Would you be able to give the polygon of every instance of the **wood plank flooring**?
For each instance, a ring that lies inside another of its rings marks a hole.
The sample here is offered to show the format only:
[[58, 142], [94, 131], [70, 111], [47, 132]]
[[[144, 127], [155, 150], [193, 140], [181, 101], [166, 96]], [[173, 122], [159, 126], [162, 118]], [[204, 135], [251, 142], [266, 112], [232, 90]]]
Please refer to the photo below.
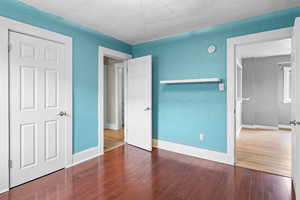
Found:
[[118, 130], [105, 129], [104, 132], [104, 150], [105, 152], [111, 150], [124, 144], [124, 130], [123, 128]]
[[236, 165], [242, 167], [263, 171], [279, 175], [290, 177], [291, 175], [291, 131], [285, 130], [272, 130], [250, 129], [242, 129], [241, 133], [237, 140], [237, 161]]
[[295, 200], [292, 194], [291, 183], [291, 179], [286, 177], [279, 176], [227, 165], [170, 152], [162, 150], [154, 149], [152, 153], [127, 145], [125, 145], [108, 152], [105, 155], [75, 166], [71, 168], [62, 170], [31, 182], [12, 189], [8, 192], [0, 195], [0, 200], [155, 200], [267, 200]]

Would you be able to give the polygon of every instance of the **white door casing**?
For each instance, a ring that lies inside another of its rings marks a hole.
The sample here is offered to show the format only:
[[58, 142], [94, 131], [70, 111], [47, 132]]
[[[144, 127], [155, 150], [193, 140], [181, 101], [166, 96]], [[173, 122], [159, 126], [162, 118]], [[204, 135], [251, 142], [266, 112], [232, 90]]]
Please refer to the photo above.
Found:
[[[291, 83], [291, 120], [295, 120], [296, 122], [300, 122], [300, 68], [299, 70], [300, 64], [300, 18], [296, 18], [294, 26], [294, 32], [292, 40], [292, 60]], [[300, 143], [300, 124], [292, 125], [292, 176], [296, 195], [299, 199], [300, 193], [300, 147], [299, 149]]]
[[[132, 58], [132, 56], [128, 54], [122, 52], [107, 48], [99, 46], [98, 51], [98, 119], [99, 147], [99, 152], [101, 156], [104, 152], [104, 126], [105, 128], [104, 121], [104, 108], [105, 88], [104, 79], [105, 81], [104, 58], [105, 56], [121, 61], [125, 61], [131, 58]], [[126, 115], [127, 111], [126, 110], [126, 106], [125, 107], [125, 117], [124, 122], [125, 130], [124, 139], [126, 143], [126, 137], [127, 133], [126, 128]], [[126, 80], [124, 80], [124, 93], [125, 97], [124, 99], [125, 103], [124, 104], [126, 105], [126, 92], [127, 84]], [[128, 71], [124, 70], [124, 77], [126, 77], [127, 72]], [[126, 67], [126, 63], [122, 67]]]
[[9, 116], [9, 95], [9, 90], [8, 85], [9, 87], [8, 79], [9, 81], [8, 72], [8, 49], [7, 51], [8, 43], [8, 30], [0, 26], [0, 83], [0, 134], [0, 156], [1, 160], [0, 165], [0, 194], [8, 190], [9, 186], [9, 168], [8, 170], [9, 162]]
[[12, 48], [10, 52], [10, 159], [12, 162], [12, 167], [10, 170], [10, 188], [15, 186], [53, 172], [65, 167], [65, 150], [66, 128], [65, 124], [66, 118], [57, 114], [64, 110], [64, 106], [66, 91], [66, 83], [65, 46], [62, 44], [10, 31], [9, 38]]
[[138, 58], [132, 59], [127, 61], [127, 96], [126, 94], [127, 99], [126, 104], [127, 102], [127, 114], [126, 112], [127, 120], [127, 143], [141, 148], [150, 151], [152, 150], [152, 56], [145, 56]]
[[9, 59], [8, 50], [9, 36], [8, 38], [9, 31], [12, 31], [50, 40], [51, 41], [55, 41], [64, 45], [65, 45], [65, 58], [67, 72], [66, 75], [65, 87], [67, 88], [67, 93], [64, 106], [67, 113], [66, 127], [67, 137], [65, 141], [65, 155], [65, 166], [68, 167], [72, 166], [73, 161], [73, 157], [72, 152], [73, 147], [72, 140], [73, 142], [72, 127], [72, 65], [72, 38], [58, 33], [23, 23], [7, 18], [0, 16], [0, 33], [1, 37], [0, 54], [0, 78], [0, 92], [1, 96], [0, 101], [0, 128], [1, 132], [0, 137], [0, 155], [1, 159], [0, 166], [0, 193], [8, 191], [10, 186], [9, 181], [9, 177], [10, 171], [8, 163], [10, 158], [9, 151], [10, 146], [9, 137], [10, 133], [9, 126], [9, 78]]
[[[241, 130], [242, 120], [242, 110], [243, 100], [242, 95], [243, 97], [242, 90], [242, 79], [243, 81], [242, 72], [242, 65], [239, 60], [241, 59], [237, 59], [236, 62], [236, 81], [235, 79], [236, 85], [236, 97], [235, 95], [236, 101], [236, 137], [240, 137], [239, 136]], [[239, 94], [238, 92], [239, 90]]]
[[292, 29], [290, 26], [289, 28], [285, 28], [263, 32], [256, 33], [252, 34], [229, 38], [227, 40], [227, 69], [226, 75], [227, 73], [226, 83], [227, 87], [226, 91], [227, 107], [226, 121], [227, 125], [227, 152], [224, 158], [228, 164], [233, 165], [235, 164], [236, 154], [235, 156], [236, 129], [235, 122], [236, 124], [235, 107], [235, 90], [236, 92], [235, 83], [236, 79], [235, 75], [236, 65], [236, 45], [244, 45], [254, 43], [264, 42], [284, 39], [291, 38], [292, 34]]

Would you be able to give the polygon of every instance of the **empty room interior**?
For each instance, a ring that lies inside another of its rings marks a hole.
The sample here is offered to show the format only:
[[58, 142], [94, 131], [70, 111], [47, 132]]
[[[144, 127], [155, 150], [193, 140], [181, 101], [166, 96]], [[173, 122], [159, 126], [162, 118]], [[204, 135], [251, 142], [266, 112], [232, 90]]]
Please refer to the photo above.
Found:
[[236, 165], [238, 166], [271, 173], [288, 177], [291, 177], [291, 152], [292, 148], [291, 143], [291, 135], [292, 133], [290, 124], [291, 118], [291, 45], [292, 47], [291, 38], [251, 44], [241, 46], [237, 46], [236, 83], [236, 127], [236, 156]]
[[178, 200], [300, 200], [300, 0], [255, 0], [249, 1], [229, 0], [225, 1], [207, 0], [75, 0], [69, 1], [53, 0], [49, 1], [31, 0], [0, 0], [0, 200]]

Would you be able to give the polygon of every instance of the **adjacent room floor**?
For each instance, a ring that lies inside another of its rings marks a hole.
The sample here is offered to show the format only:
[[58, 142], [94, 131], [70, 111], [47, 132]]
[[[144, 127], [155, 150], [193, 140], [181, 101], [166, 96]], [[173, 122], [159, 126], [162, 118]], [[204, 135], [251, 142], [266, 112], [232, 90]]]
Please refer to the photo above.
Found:
[[111, 150], [124, 144], [124, 128], [117, 130], [105, 129], [104, 132], [104, 150], [105, 152]]
[[237, 160], [236, 165], [242, 167], [263, 171], [275, 174], [284, 176], [291, 177], [291, 131], [287, 130], [271, 130], [249, 129], [242, 129], [240, 135], [237, 139]]
[[162, 150], [154, 149], [152, 153], [128, 145], [124, 145], [94, 159], [67, 169], [64, 169], [57, 172], [12, 189], [8, 192], [0, 195], [0, 200], [92, 200], [164, 200], [288, 200], [295, 199], [292, 194], [291, 183], [291, 179], [289, 178], [232, 166], [215, 162], [187, 156]]

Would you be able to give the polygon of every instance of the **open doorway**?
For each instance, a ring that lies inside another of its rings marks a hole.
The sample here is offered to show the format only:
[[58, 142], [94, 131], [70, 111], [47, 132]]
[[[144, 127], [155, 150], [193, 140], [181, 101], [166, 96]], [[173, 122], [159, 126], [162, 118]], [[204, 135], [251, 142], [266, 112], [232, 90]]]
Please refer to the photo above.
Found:
[[[131, 55], [107, 48], [101, 47], [99, 45], [99, 68], [98, 72], [99, 82], [98, 92], [99, 135], [99, 151], [101, 155], [106, 151], [113, 149], [125, 143], [134, 146], [150, 151], [152, 150], [152, 74], [152, 56], [150, 55], [131, 59]], [[112, 81], [108, 77], [108, 73], [116, 74], [111, 84], [105, 84], [106, 78], [108, 82]], [[119, 89], [113, 89], [112, 95], [118, 98], [110, 99], [108, 94], [113, 86]], [[117, 115], [116, 120], [112, 120], [111, 115]], [[105, 132], [107, 137], [105, 142]], [[111, 106], [110, 104], [114, 104], [116, 106]], [[108, 65], [106, 68], [104, 64]], [[107, 95], [104, 94], [106, 90]], [[110, 112], [112, 108], [114, 111]], [[113, 144], [106, 143], [108, 142]]]
[[266, 172], [284, 176], [291, 177], [291, 128], [289, 124], [291, 113], [291, 72], [291, 38], [276, 40], [266, 42], [254, 43], [236, 46], [236, 102], [235, 106], [236, 114], [236, 165], [238, 166]]
[[124, 144], [124, 65], [122, 60], [119, 60], [105, 56], [104, 59], [104, 152], [111, 150]]

